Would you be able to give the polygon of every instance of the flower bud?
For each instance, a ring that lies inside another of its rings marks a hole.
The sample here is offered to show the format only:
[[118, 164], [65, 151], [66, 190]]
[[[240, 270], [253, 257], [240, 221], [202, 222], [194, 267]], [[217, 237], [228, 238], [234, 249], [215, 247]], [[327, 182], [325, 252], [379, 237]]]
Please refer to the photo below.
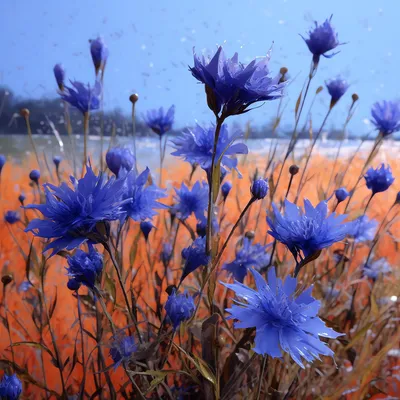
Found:
[[245, 233], [245, 237], [251, 240], [254, 239], [255, 235], [254, 231], [248, 231]]
[[251, 188], [251, 193], [253, 197], [254, 198], [258, 200], [265, 198], [268, 192], [269, 187], [268, 182], [268, 181], [269, 180], [260, 178], [255, 180], [254, 180], [252, 185]]
[[296, 175], [299, 171], [299, 167], [296, 165], [291, 165], [289, 169], [289, 173], [293, 176]]
[[4, 286], [6, 286], [13, 281], [13, 279], [12, 275], [8, 274], [2, 276], [1, 281], [2, 282]]
[[349, 193], [344, 187], [340, 188], [335, 191], [335, 195], [338, 202], [339, 203], [345, 200], [349, 195]]
[[26, 108], [22, 108], [20, 111], [20, 115], [25, 118], [29, 117], [30, 113], [30, 111]]
[[137, 93], [133, 93], [135, 94], [130, 95], [129, 99], [131, 102], [131, 103], [135, 104], [139, 99], [139, 95]]
[[34, 169], [30, 172], [29, 177], [31, 180], [37, 184], [38, 184], [38, 182], [40, 177], [40, 173], [39, 171]]

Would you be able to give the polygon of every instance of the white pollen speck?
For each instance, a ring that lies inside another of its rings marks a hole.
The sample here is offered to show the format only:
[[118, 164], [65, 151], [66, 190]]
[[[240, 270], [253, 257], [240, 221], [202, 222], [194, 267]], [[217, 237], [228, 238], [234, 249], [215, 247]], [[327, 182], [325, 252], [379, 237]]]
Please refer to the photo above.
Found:
[[365, 118], [364, 120], [363, 118], [363, 123], [366, 125], [370, 125], [371, 123], [369, 119]]
[[141, 47], [142, 50], [145, 50], [146, 49], [146, 45], [144, 44], [142, 44]]
[[149, 65], [150, 68], [153, 68], [154, 66], [153, 62], [150, 62]]
[[284, 20], [280, 20], [279, 19], [278, 24], [282, 25], [286, 22]]
[[184, 43], [185, 41], [186, 43], [187, 39], [186, 37], [181, 37], [180, 40], [180, 42]]
[[394, 295], [390, 297], [390, 299], [392, 302], [396, 302], [398, 298], [398, 297]]

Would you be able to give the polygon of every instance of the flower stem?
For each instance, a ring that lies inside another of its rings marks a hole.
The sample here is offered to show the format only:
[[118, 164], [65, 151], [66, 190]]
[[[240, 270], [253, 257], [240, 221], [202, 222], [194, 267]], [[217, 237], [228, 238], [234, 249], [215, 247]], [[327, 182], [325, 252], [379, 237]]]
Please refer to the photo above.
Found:
[[123, 293], [124, 298], [128, 311], [128, 313], [136, 329], [139, 341], [142, 343], [142, 339], [141, 336], [136, 319], [132, 311], [125, 288], [123, 283], [122, 278], [118, 264], [108, 244], [104, 242], [103, 245], [105, 249], [108, 253], [109, 254], [115, 270], [116, 271], [120, 287]]
[[83, 124], [84, 122], [84, 148], [83, 163], [82, 176], [86, 164], [87, 162], [88, 152], [87, 145], [89, 130], [89, 112], [85, 112], [84, 115]]
[[211, 252], [212, 244], [211, 246], [212, 238], [212, 219], [214, 211], [214, 198], [215, 194], [214, 192], [216, 188], [214, 186], [214, 176], [216, 167], [215, 162], [218, 142], [221, 129], [224, 119], [217, 116], [216, 122], [215, 135], [214, 141], [212, 158], [211, 167], [209, 175], [209, 201], [207, 213], [207, 221], [206, 244], [206, 252], [211, 255], [211, 262], [212, 260], [212, 250]]
[[78, 291], [76, 291], [77, 298], [77, 302], [78, 314], [80, 328], [81, 344], [81, 351], [82, 361], [83, 375], [81, 385], [81, 393], [80, 395], [83, 399], [84, 395], [84, 392], [86, 376], [86, 366], [85, 359], [84, 344], [83, 325], [81, 312], [81, 308], [80, 299]]
[[261, 372], [258, 384], [256, 400], [259, 400], [260, 398], [262, 386], [265, 370], [267, 364], [268, 356], [263, 356], [263, 360], [262, 365]]
[[302, 184], [308, 165], [314, 148], [318, 140], [324, 126], [333, 108], [331, 107], [330, 107], [320, 127], [320, 128], [313, 141], [308, 155], [306, 161], [304, 168], [303, 168], [298, 187], [297, 193], [294, 202], [296, 205], [301, 191], [302, 189]]

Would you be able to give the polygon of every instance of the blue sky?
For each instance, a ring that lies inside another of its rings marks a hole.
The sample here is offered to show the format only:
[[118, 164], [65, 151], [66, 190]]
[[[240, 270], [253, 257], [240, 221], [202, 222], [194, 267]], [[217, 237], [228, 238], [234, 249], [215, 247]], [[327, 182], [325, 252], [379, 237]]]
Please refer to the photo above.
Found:
[[[339, 34], [340, 41], [349, 43], [340, 47], [341, 53], [329, 60], [323, 58], [313, 86], [313, 91], [326, 80], [339, 74], [351, 83], [349, 94], [337, 106], [327, 126], [340, 127], [344, 120], [351, 93], [357, 92], [360, 97], [359, 108], [349, 130], [362, 135], [372, 128], [366, 125], [371, 105], [378, 100], [399, 98], [400, 90], [397, 77], [400, 63], [400, 49], [398, 45], [400, 2], [393, 0], [338, 0], [334, 1], [306, 0], [205, 0], [201, 2], [188, 0], [150, 1], [124, 0], [75, 0], [62, 2], [51, 0], [6, 0], [0, 5], [0, 51], [3, 61], [0, 67], [0, 83], [6, 84], [19, 95], [37, 97], [55, 95], [56, 87], [52, 72], [53, 64], [63, 62], [69, 78], [93, 82], [93, 69], [89, 52], [89, 39], [102, 35], [108, 44], [110, 55], [105, 78], [105, 99], [107, 107], [119, 107], [127, 111], [131, 108], [128, 99], [132, 92], [140, 93], [139, 112], [155, 107], [176, 105], [177, 127], [196, 122], [205, 123], [211, 120], [211, 114], [206, 105], [203, 87], [197, 83], [188, 71], [188, 65], [193, 63], [192, 52], [193, 46], [198, 51], [215, 51], [217, 45], [222, 44], [229, 55], [238, 50], [241, 61], [246, 62], [257, 56], [264, 56], [274, 41], [271, 65], [272, 72], [277, 73], [281, 66], [286, 66], [294, 79], [288, 91], [285, 125], [290, 126], [293, 121], [293, 107], [309, 68], [311, 56], [299, 33], [305, 34], [315, 20], [321, 21], [333, 14], [333, 23]], [[257, 124], [269, 123], [276, 111], [277, 103], [271, 102], [239, 118], [239, 122], [250, 120]], [[313, 115], [316, 126], [322, 120], [329, 103], [329, 96], [326, 92], [320, 94]]]

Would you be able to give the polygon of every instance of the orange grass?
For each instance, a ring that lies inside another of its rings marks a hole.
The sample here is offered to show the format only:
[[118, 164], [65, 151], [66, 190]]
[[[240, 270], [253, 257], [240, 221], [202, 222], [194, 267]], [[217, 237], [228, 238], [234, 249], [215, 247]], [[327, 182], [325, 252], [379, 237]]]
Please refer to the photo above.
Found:
[[[25, 279], [26, 264], [20, 251], [27, 255], [34, 236], [23, 232], [22, 224], [8, 226], [0, 219], [0, 268], [1, 276], [8, 274], [13, 275], [13, 283], [7, 287], [7, 299], [8, 315], [13, 342], [27, 341], [38, 342], [39, 336], [32, 322], [31, 311], [23, 300], [26, 295], [17, 293], [17, 286]], [[50, 267], [46, 277], [45, 289], [46, 307], [50, 308], [57, 295], [57, 303], [51, 322], [63, 360], [70, 359], [66, 372], [70, 367], [74, 352], [74, 347], [79, 329], [76, 300], [66, 286], [67, 280], [65, 269], [66, 259], [55, 255], [50, 261]], [[149, 265], [145, 241], [139, 230], [138, 223], [131, 223], [124, 246], [123, 261], [125, 274], [132, 274], [132, 270], [138, 271], [133, 284], [134, 291], [139, 294], [138, 304], [146, 311], [148, 306], [155, 307], [154, 283], [149, 281]], [[19, 165], [8, 162], [2, 171], [0, 211], [1, 216], [7, 210], [19, 209], [17, 197], [22, 190], [27, 196], [26, 204], [36, 201], [27, 175], [35, 162], [30, 158]], [[261, 157], [248, 157], [246, 166], [239, 166], [244, 179], [233, 178], [233, 188], [224, 207], [225, 217], [220, 230], [226, 234], [249, 199], [250, 178], [256, 169], [263, 172], [266, 160]], [[226, 250], [222, 260], [232, 260], [239, 234], [256, 228], [255, 218], [261, 208], [261, 218], [255, 232], [255, 243], [271, 242], [271, 237], [266, 236], [267, 226], [265, 221], [266, 211], [270, 204], [268, 199], [252, 205], [246, 226], [241, 226]], [[314, 204], [320, 200], [319, 193], [329, 179], [334, 161], [320, 156], [314, 156], [309, 170], [311, 179], [306, 185], [300, 198], [307, 197]], [[39, 349], [25, 346], [14, 347], [16, 364], [24, 367], [35, 380], [43, 382]], [[164, 223], [158, 221], [169, 217], [166, 211], [156, 218], [157, 229], [152, 231], [148, 248], [160, 276], [165, 270], [157, 258], [162, 241], [170, 240]], [[367, 213], [371, 217], [382, 220], [393, 201], [400, 186], [400, 180], [396, 180], [388, 191], [375, 196]], [[188, 179], [190, 167], [182, 162], [169, 162], [163, 173], [165, 187], [170, 188]], [[180, 276], [181, 257], [179, 252], [190, 243], [190, 234], [181, 226], [177, 240], [177, 246], [171, 266], [173, 279], [169, 283], [175, 283]], [[400, 260], [397, 244], [387, 235], [378, 244], [376, 254], [387, 257], [392, 266], [398, 265]], [[50, 357], [44, 351], [44, 358], [47, 387], [61, 393], [59, 373], [51, 362]], [[349, 220], [359, 217], [370, 192], [363, 186], [355, 194], [349, 210]], [[364, 160], [358, 157], [345, 173], [344, 186], [350, 189], [356, 180]], [[364, 247], [356, 252], [350, 266], [349, 278], [341, 283], [345, 286], [351, 284], [350, 273], [356, 273], [366, 256], [368, 249]], [[12, 359], [7, 331], [0, 323], [0, 359]], [[337, 360], [343, 379], [343, 390], [351, 389], [355, 382], [350, 373], [344, 372], [347, 360]], [[71, 393], [77, 393], [82, 376], [82, 367], [78, 365], [69, 379]], [[117, 326], [122, 327], [128, 324], [124, 315], [118, 308], [113, 310], [112, 302], [107, 302]], [[383, 363], [397, 363], [385, 356], [362, 382], [368, 382], [378, 376]], [[290, 174], [285, 173], [275, 199], [284, 197]], [[124, 381], [124, 375], [121, 369], [109, 371], [116, 386]], [[291, 271], [295, 264], [283, 247], [278, 246], [279, 259], [285, 257]], [[24, 396], [45, 393], [33, 385], [25, 385]], [[94, 332], [94, 319], [90, 316], [84, 316], [84, 324], [87, 331]], [[400, 163], [396, 158], [390, 161], [394, 176], [400, 177]], [[315, 263], [310, 263], [299, 278], [315, 273]], [[87, 371], [87, 391], [95, 391], [91, 372]], [[55, 176], [49, 176], [49, 171], [42, 171], [41, 182], [55, 181]], [[86, 338], [86, 358], [95, 345], [93, 340]], [[400, 224], [396, 223], [391, 227], [391, 234], [399, 238]], [[295, 178], [288, 200], [293, 201], [297, 188], [297, 182]], [[116, 285], [116, 304], [122, 306], [123, 302], [118, 285]], [[360, 304], [367, 304], [369, 289], [363, 285], [361, 293], [367, 294]], [[107, 341], [108, 336], [104, 335], [106, 364], [112, 364], [108, 358]], [[347, 160], [339, 160], [337, 170], [345, 170]], [[343, 244], [339, 244], [325, 251], [329, 259], [334, 248], [343, 248]], [[204, 178], [203, 171], [197, 170], [192, 180]], [[50, 336], [46, 330], [44, 341], [52, 349]], [[218, 284], [216, 297], [222, 296], [224, 291]], [[161, 295], [161, 304], [165, 303], [167, 295], [164, 291]], [[39, 249], [40, 239], [34, 239], [34, 248]], [[362, 393], [362, 388], [351, 395], [357, 398]], [[336, 211], [342, 214], [344, 207], [342, 203]], [[399, 295], [399, 289], [393, 286], [393, 294]], [[197, 285], [193, 278], [186, 286]], [[326, 310], [325, 318], [330, 318], [331, 310]], [[78, 337], [77, 351], [80, 357], [80, 341]], [[195, 229], [195, 220], [189, 220], [189, 224]], [[393, 339], [399, 342], [399, 329]], [[289, 271], [278, 270], [280, 275], [286, 275]], [[320, 296], [318, 283], [314, 295]], [[63, 171], [63, 178], [67, 178], [69, 171]], [[400, 395], [394, 388], [391, 396]], [[28, 211], [29, 218], [34, 217], [34, 212]], [[220, 277], [227, 280], [227, 276], [223, 272]], [[332, 399], [339, 398], [332, 392]], [[102, 325], [108, 326], [105, 318]], [[109, 271], [111, 280], [115, 279]], [[332, 198], [330, 205], [335, 204]], [[63, 167], [67, 168], [65, 161]]]

